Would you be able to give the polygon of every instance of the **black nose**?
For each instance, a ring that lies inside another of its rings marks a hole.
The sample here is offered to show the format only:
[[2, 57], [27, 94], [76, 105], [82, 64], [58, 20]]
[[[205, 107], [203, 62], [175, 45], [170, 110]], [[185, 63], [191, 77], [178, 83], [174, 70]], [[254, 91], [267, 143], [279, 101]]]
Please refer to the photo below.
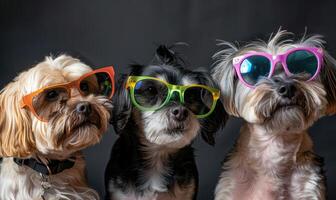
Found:
[[180, 121], [184, 121], [188, 116], [188, 110], [186, 108], [182, 107], [177, 107], [173, 109], [172, 109], [171, 113], [173, 118], [176, 120]]
[[294, 84], [292, 83], [284, 83], [280, 85], [278, 89], [278, 94], [283, 97], [290, 99], [294, 97], [296, 92], [296, 88]]
[[84, 114], [87, 115], [91, 113], [91, 106], [89, 102], [81, 102], [77, 104], [76, 107], [76, 112], [80, 114]]

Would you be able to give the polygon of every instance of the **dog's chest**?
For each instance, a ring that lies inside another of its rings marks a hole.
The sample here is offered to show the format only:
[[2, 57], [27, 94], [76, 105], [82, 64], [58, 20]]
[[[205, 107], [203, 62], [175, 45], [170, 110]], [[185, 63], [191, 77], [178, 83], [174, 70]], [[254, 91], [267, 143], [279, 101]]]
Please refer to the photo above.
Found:
[[[253, 178], [249, 180], [239, 181], [236, 182], [235, 187], [233, 191], [233, 199], [246, 200], [261, 200], [259, 199], [268, 200], [276, 200], [280, 199], [279, 196], [281, 195], [279, 189], [278, 184], [272, 179], [265, 176], [263, 176], [253, 179]], [[236, 175], [240, 177], [242, 176], [238, 175]]]
[[261, 142], [257, 145], [249, 143], [249, 163], [256, 167], [255, 171], [260, 171], [267, 174], [276, 172], [283, 173], [289, 170], [288, 168], [293, 162], [297, 151], [298, 145], [294, 144], [287, 143], [280, 139], [274, 138], [276, 139], [269, 139]]
[[[164, 167], [161, 163], [150, 163], [155, 164], [151, 168], [146, 170], [142, 172], [140, 177], [138, 177], [138, 181], [142, 184], [135, 189], [134, 185], [129, 187], [122, 190], [116, 187], [115, 188], [115, 183], [111, 182], [110, 187], [111, 194], [113, 198], [111, 199], [126, 200], [156, 200], [163, 199], [163, 194], [168, 192], [168, 186], [169, 182], [168, 178], [168, 168]], [[119, 179], [117, 179], [116, 182], [118, 184]]]
[[[249, 200], [260, 200], [258, 199], [272, 200], [287, 199], [284, 197], [288, 197], [288, 192], [285, 183], [290, 179], [292, 172], [291, 166], [293, 165], [293, 162], [296, 151], [297, 145], [288, 144], [280, 140], [275, 140], [269, 139], [263, 141], [257, 145], [250, 143], [248, 156], [244, 161], [240, 168], [234, 170], [234, 180], [236, 180], [233, 192], [234, 199]], [[282, 174], [281, 179], [275, 174]]]
[[174, 185], [174, 188], [170, 189], [173, 191], [168, 192], [148, 191], [145, 192], [140, 195], [136, 193], [136, 192], [132, 190], [128, 190], [127, 192], [124, 192], [119, 189], [114, 188], [113, 191], [115, 192], [111, 193], [112, 200], [186, 200], [193, 199], [194, 192], [195, 188], [195, 185], [196, 184], [192, 183], [184, 188], [179, 187], [178, 185]]
[[40, 178], [37, 174], [33, 174], [31, 170], [21, 170], [11, 159], [5, 158], [1, 164], [0, 179], [0, 199], [11, 199], [15, 197], [15, 199], [19, 200], [27, 198], [34, 198], [36, 199], [41, 197], [43, 191], [40, 182]]
[[161, 192], [166, 192], [168, 189], [169, 180], [168, 179], [169, 174], [168, 173], [169, 169], [166, 167], [164, 167], [161, 163], [157, 163], [156, 166], [149, 170], [144, 173], [141, 178], [143, 183], [142, 187], [144, 187], [140, 189], [147, 191], [146, 190], [150, 191]]
[[[20, 167], [15, 163], [13, 162], [11, 158], [5, 158], [1, 164], [0, 177], [0, 198], [5, 200], [9, 199], [22, 200], [32, 199], [37, 200], [42, 199], [42, 195], [46, 200], [73, 199], [88, 200], [99, 199], [98, 194], [93, 190], [89, 188], [85, 187], [85, 183], [72, 183], [71, 180], [66, 178], [70, 176], [70, 174], [76, 174], [77, 171], [69, 171], [69, 174], [63, 174], [68, 172], [63, 172], [58, 175], [54, 176], [48, 178], [47, 184], [51, 187], [43, 190], [42, 185], [43, 180], [41, 175], [27, 167]], [[75, 180], [80, 180], [77, 176]], [[76, 187], [78, 184], [78, 188]]]

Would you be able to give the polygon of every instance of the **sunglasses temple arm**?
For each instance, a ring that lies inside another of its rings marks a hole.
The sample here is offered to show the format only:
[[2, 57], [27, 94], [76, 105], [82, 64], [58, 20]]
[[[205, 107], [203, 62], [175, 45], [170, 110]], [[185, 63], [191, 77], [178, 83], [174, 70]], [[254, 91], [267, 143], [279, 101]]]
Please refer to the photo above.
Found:
[[20, 108], [22, 109], [26, 107], [26, 105], [23, 99], [20, 101]]
[[130, 87], [130, 83], [131, 77], [128, 77], [125, 85], [125, 89], [128, 89]]

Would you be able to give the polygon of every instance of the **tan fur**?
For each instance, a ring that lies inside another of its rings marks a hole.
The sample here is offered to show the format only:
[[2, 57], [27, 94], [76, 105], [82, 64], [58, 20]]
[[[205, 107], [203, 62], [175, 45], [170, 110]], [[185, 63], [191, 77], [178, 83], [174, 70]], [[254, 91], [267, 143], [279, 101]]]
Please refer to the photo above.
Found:
[[[47, 122], [40, 121], [29, 109], [20, 107], [22, 97], [43, 87], [58, 84], [66, 83], [75, 80], [93, 69], [76, 59], [66, 55], [62, 55], [56, 58], [48, 57], [42, 62], [19, 75], [1, 91], [0, 98], [0, 157], [5, 157], [0, 166], [0, 180], [7, 180], [5, 181], [0, 181], [0, 199], [20, 200], [35, 199], [40, 199], [42, 194], [41, 181], [39, 173], [25, 166], [19, 166], [13, 162], [12, 157], [26, 158], [32, 157], [38, 159], [42, 162], [47, 164], [49, 159], [56, 159], [61, 160], [76, 157], [74, 167], [58, 174], [49, 176], [51, 187], [46, 193], [46, 199], [99, 199], [98, 194], [87, 186], [85, 178], [85, 162], [81, 155], [80, 150], [99, 142], [104, 132], [106, 132], [110, 116], [111, 102], [106, 97], [89, 95], [87, 96], [81, 96], [77, 89], [71, 89], [71, 97], [61, 104], [63, 105], [48, 106], [48, 112], [53, 112], [53, 117]], [[96, 124], [91, 124], [82, 126], [82, 117], [75, 112], [76, 105], [84, 101], [89, 102], [92, 108], [92, 117], [90, 114], [90, 120], [96, 120]]]
[[29, 113], [19, 107], [21, 99], [23, 95], [20, 89], [23, 83], [20, 81], [19, 81], [8, 84], [2, 91], [0, 95], [0, 112], [1, 110], [0, 119], [0, 156], [5, 157], [15, 155], [20, 157], [24, 157], [36, 151], [34, 135], [32, 134], [32, 130]]
[[[224, 164], [220, 180], [216, 189], [216, 200], [225, 200], [230, 199], [249, 200], [266, 199], [264, 200], [290, 199], [294, 200], [299, 199], [325, 199], [324, 193], [325, 189], [322, 183], [324, 178], [316, 172], [317, 168], [314, 164], [314, 155], [309, 152], [313, 151], [313, 147], [311, 139], [307, 132], [297, 133], [277, 133], [279, 134], [266, 133], [262, 127], [246, 124], [242, 129], [236, 147], [230, 156], [229, 161]], [[303, 183], [310, 184], [312, 185], [303, 185]]]

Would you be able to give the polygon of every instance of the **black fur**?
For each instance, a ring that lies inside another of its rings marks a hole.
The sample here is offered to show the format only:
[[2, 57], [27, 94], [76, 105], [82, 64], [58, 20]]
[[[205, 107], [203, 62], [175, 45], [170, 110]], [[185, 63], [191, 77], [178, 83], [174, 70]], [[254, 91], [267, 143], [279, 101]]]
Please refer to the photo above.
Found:
[[[218, 88], [209, 75], [203, 72], [193, 72], [184, 68], [185, 62], [171, 49], [163, 45], [158, 47], [154, 58], [149, 65], [145, 66], [141, 65], [132, 65], [130, 73], [121, 77], [114, 99], [114, 104], [113, 117], [111, 122], [115, 128], [115, 132], [120, 136], [114, 145], [111, 153], [111, 157], [106, 169], [105, 176], [106, 199], [109, 199], [108, 187], [110, 182], [113, 181], [115, 186], [124, 191], [130, 187], [134, 188], [137, 193], [141, 195], [144, 191], [140, 189], [144, 182], [141, 176], [148, 168], [146, 159], [141, 147], [143, 146], [139, 137], [143, 130], [139, 124], [139, 115], [141, 111], [133, 107], [132, 103], [129, 96], [129, 92], [125, 88], [127, 77], [131, 75], [136, 76], [142, 75], [149, 76], [163, 75], [170, 84], [182, 85], [182, 78], [186, 76], [198, 83]], [[169, 175], [165, 175], [165, 179], [168, 183], [166, 186], [168, 190], [176, 184], [183, 187], [194, 181], [195, 183], [194, 199], [196, 200], [198, 183], [198, 174], [194, 157], [193, 148], [188, 145], [169, 155], [165, 163], [170, 172]], [[213, 145], [215, 142], [214, 135], [225, 123], [227, 116], [221, 102], [217, 102], [216, 109], [209, 117], [199, 120], [201, 127], [200, 132], [204, 140], [208, 143]]]
[[[141, 176], [148, 168], [146, 164], [149, 161], [144, 158], [144, 154], [140, 149], [141, 143], [136, 135], [137, 129], [130, 123], [128, 123], [125, 128], [129, 131], [122, 134], [113, 147], [110, 159], [105, 172], [105, 177], [106, 199], [109, 199], [108, 194], [108, 187], [110, 181], [116, 182], [116, 178], [123, 181], [116, 186], [122, 190], [127, 190], [128, 187], [133, 187], [139, 195], [144, 193], [140, 188], [144, 183], [144, 180], [140, 178]], [[169, 156], [167, 167], [172, 171], [169, 175], [164, 178], [168, 181], [167, 188], [169, 189], [174, 187], [174, 183], [180, 186], [191, 184], [191, 181], [195, 181], [196, 185], [195, 184], [196, 189], [194, 195], [194, 199], [196, 200], [198, 181], [198, 173], [195, 161], [192, 147], [190, 145], [181, 149], [176, 153]]]

